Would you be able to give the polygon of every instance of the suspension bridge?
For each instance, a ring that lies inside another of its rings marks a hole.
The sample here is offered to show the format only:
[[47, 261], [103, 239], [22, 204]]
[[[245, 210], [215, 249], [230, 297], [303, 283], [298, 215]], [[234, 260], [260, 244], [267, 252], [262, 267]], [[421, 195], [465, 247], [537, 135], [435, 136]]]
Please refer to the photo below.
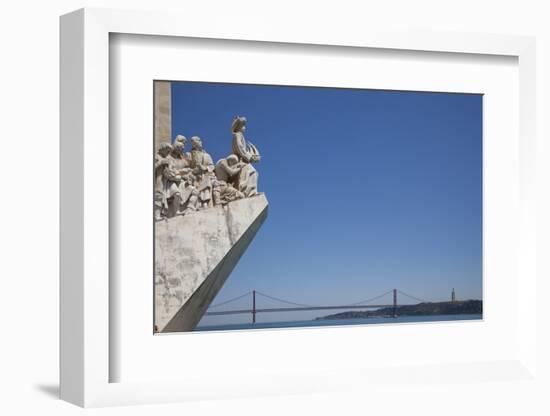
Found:
[[[350, 304], [342, 305], [310, 305], [294, 302], [276, 297], [254, 290], [248, 292], [241, 295], [217, 304], [211, 305], [205, 314], [207, 316], [231, 315], [240, 314], [251, 314], [252, 318], [252, 323], [256, 323], [256, 314], [261, 313], [290, 312], [301, 311], [327, 310], [348, 309], [361, 309], [372, 308], [376, 309], [383, 308], [393, 308], [393, 316], [397, 318], [397, 310], [398, 306], [403, 306], [398, 304], [398, 294], [421, 303], [428, 302], [424, 300], [401, 291], [397, 289], [391, 289], [384, 293], [374, 297]], [[240, 309], [219, 310], [216, 308], [238, 301], [247, 297], [251, 296], [251, 304], [250, 308]], [[290, 306], [275, 308], [261, 308], [257, 307], [257, 297], [262, 297], [288, 305]], [[381, 299], [391, 294], [392, 296], [392, 303], [381, 303]], [[453, 288], [451, 301], [455, 300]], [[379, 303], [372, 303], [377, 301]]]

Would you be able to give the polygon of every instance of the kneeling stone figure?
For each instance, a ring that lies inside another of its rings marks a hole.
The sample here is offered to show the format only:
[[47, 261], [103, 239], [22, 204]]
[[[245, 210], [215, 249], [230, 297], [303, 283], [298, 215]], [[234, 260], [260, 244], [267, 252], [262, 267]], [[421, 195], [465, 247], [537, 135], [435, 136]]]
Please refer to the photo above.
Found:
[[215, 167], [215, 172], [220, 195], [219, 199], [222, 204], [226, 204], [234, 200], [244, 198], [244, 194], [235, 188], [234, 185], [237, 181], [244, 164], [238, 160], [237, 156], [231, 153], [227, 158], [219, 160]]

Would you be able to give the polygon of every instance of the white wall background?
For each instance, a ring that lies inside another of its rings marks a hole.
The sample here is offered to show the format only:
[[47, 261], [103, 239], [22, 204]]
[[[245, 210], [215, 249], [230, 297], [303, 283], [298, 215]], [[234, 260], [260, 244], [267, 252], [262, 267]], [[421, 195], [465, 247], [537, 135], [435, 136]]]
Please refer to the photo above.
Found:
[[[388, 27], [415, 27], [445, 30], [536, 35], [538, 43], [538, 120], [541, 190], [539, 227], [541, 247], [540, 258], [540, 276], [550, 276], [549, 256], [550, 168], [550, 121], [550, 14], [545, 0], [471, 0], [449, 1], [438, 0], [368, 1], [244, 1], [96, 0], [80, 1], [58, 0], [45, 1], [22, 0], [2, 3], [0, 10], [0, 120], [2, 200], [0, 207], [1, 264], [0, 311], [2, 330], [0, 346], [0, 413], [7, 415], [28, 414], [75, 414], [83, 411], [56, 399], [58, 378], [58, 67], [58, 16], [81, 7], [104, 7], [177, 10], [188, 13], [188, 19], [217, 13], [244, 25], [256, 16], [268, 17], [281, 22], [281, 31], [287, 25], [298, 25], [307, 30], [308, 25], [343, 25], [356, 27], [359, 34], [364, 25], [387, 23]], [[371, 414], [384, 412], [389, 415], [406, 412], [410, 414], [522, 414], [535, 415], [550, 414], [550, 405], [546, 399], [550, 385], [526, 383], [519, 385], [502, 382], [472, 385], [459, 382], [451, 385], [419, 386], [415, 389], [390, 386], [374, 396], [367, 391], [360, 397], [343, 392], [313, 396], [273, 397], [253, 399], [92, 410], [100, 415], [147, 414], [229, 415]], [[549, 307], [539, 306], [540, 359], [541, 375], [548, 383], [550, 340]], [[539, 304], [550, 295], [548, 280], [541, 280], [538, 287]]]

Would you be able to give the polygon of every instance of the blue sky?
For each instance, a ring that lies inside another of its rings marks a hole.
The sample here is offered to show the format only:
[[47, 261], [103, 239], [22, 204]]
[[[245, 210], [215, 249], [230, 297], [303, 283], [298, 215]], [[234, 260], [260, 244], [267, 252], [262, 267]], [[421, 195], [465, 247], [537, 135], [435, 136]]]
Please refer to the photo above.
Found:
[[[266, 194], [270, 205], [268, 218], [213, 303], [218, 303], [254, 289], [278, 297], [305, 304], [350, 304], [396, 288], [426, 300], [448, 300], [453, 286], [459, 299], [482, 298], [482, 95], [269, 86], [232, 84], [173, 82], [172, 87], [172, 132], [190, 137], [198, 134], [215, 162], [231, 152], [230, 123], [235, 114], [248, 117], [246, 137], [260, 149], [262, 160], [256, 167], [259, 172], [259, 189]], [[257, 315], [259, 321], [307, 319], [324, 314], [320, 312]], [[249, 315], [237, 315], [229, 317], [204, 317], [200, 324], [249, 322]], [[233, 309], [250, 305], [250, 297], [226, 306]], [[285, 306], [258, 297], [258, 307]]]

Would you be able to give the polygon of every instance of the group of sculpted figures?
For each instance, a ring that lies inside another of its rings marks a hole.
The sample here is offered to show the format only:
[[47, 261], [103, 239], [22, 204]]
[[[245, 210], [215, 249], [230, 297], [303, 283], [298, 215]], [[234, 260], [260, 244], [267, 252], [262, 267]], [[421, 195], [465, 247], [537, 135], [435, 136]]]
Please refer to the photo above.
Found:
[[191, 137], [191, 151], [185, 153], [186, 137], [178, 135], [172, 144], [164, 143], [159, 146], [155, 159], [155, 219], [160, 220], [219, 205], [224, 205], [235, 200], [256, 195], [258, 173], [252, 164], [260, 161], [260, 155], [256, 147], [245, 139], [244, 134], [247, 121], [245, 117], [234, 117], [231, 128], [232, 134], [232, 153], [214, 164], [211, 156], [204, 150], [201, 138], [197, 136]]

